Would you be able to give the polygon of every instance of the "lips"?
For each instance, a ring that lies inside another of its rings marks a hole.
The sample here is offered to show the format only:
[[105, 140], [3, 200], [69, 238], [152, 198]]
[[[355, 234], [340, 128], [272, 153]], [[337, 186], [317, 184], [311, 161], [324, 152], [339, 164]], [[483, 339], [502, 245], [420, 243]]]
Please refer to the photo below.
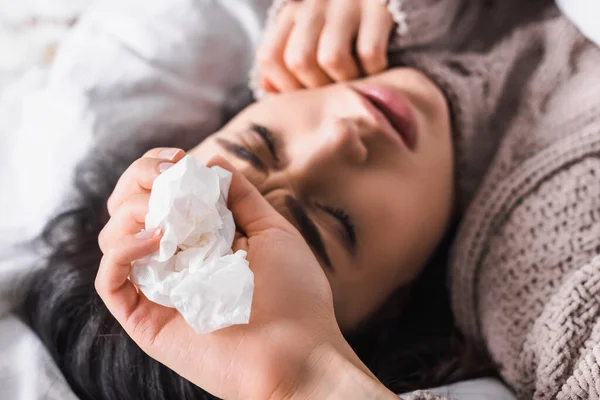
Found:
[[410, 104], [406, 98], [395, 90], [387, 87], [370, 87], [357, 89], [360, 94], [385, 117], [396, 133], [403, 141], [410, 150], [415, 150], [417, 142], [417, 133], [415, 117]]

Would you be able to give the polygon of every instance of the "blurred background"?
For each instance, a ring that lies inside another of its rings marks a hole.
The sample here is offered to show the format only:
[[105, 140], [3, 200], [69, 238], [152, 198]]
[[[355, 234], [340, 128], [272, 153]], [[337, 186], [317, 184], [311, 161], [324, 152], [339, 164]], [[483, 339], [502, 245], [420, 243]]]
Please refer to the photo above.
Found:
[[[15, 158], [34, 153], [39, 149], [33, 149], [29, 139], [18, 133], [21, 122], [21, 111], [27, 101], [44, 86], [57, 48], [62, 40], [77, 20], [78, 16], [90, 5], [93, 0], [0, 0], [0, 221], [0, 241], [9, 234], [11, 239], [28, 236], [36, 229], [30, 222], [35, 220], [37, 214], [51, 205], [35, 204], [35, 185], [15, 179], [18, 174]], [[7, 211], [14, 210], [17, 203], [29, 206], [20, 209], [29, 211], [21, 214]]]
[[[78, 17], [88, 6], [93, 0], [0, 0], [0, 98], [5, 101], [7, 96], [16, 94], [15, 85], [19, 86], [35, 85], [36, 80], [40, 79], [51, 63], [56, 49], [64, 35], [76, 21]], [[0, 107], [4, 123], [7, 112], [5, 108]], [[2, 129], [3, 139], [7, 132]]]

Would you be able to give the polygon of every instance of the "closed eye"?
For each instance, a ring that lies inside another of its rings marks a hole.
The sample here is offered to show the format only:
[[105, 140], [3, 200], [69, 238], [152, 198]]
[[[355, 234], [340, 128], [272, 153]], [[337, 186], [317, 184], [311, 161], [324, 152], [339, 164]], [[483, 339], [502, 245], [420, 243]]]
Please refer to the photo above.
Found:
[[250, 126], [250, 129], [261, 137], [265, 143], [265, 144], [272, 156], [274, 161], [279, 164], [280, 158], [277, 152], [278, 147], [276, 144], [275, 138], [271, 131], [267, 128], [261, 125], [252, 123]]
[[311, 219], [306, 212], [302, 203], [290, 196], [286, 196], [285, 202], [292, 216], [295, 220], [302, 235], [307, 242], [323, 261], [325, 266], [330, 270], [334, 270], [331, 260], [325, 247], [324, 242], [315, 223]]
[[[239, 158], [250, 163], [255, 168], [261, 172], [266, 173], [268, 172], [268, 168], [262, 160], [262, 159], [245, 147], [222, 138], [216, 138], [216, 141], [227, 151]], [[271, 131], [264, 126], [252, 123], [249, 127], [250, 131], [255, 133], [261, 138], [272, 157], [275, 164], [279, 164], [280, 158], [277, 149], [278, 148], [277, 143]]]
[[261, 159], [244, 147], [234, 143], [228, 141], [222, 138], [217, 138], [216, 141], [227, 151], [233, 154], [237, 157], [248, 162], [258, 170], [264, 173], [267, 172], [268, 169], [262, 161]]
[[346, 211], [340, 208], [317, 204], [317, 206], [338, 220], [339, 224], [343, 227], [344, 239], [346, 246], [352, 254], [355, 253], [357, 245], [356, 235], [356, 231], [355, 226], [350, 217]]

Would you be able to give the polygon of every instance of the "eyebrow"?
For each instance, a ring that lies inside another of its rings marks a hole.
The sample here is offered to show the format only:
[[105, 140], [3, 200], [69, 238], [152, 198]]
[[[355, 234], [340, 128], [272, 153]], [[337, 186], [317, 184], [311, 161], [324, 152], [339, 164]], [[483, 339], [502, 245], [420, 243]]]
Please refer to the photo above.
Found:
[[[286, 196], [285, 203], [290, 213], [299, 226], [301, 234], [307, 242], [324, 262], [328, 269], [333, 270], [333, 266], [330, 258], [327, 252], [321, 235], [316, 225], [308, 215], [305, 210], [304, 206], [292, 196]], [[217, 142], [227, 151], [238, 157], [250, 162], [255, 168], [261, 171], [266, 171], [266, 166], [255, 156], [251, 153], [247, 152], [244, 148], [221, 138], [216, 138]], [[254, 123], [250, 125], [250, 130], [258, 134], [264, 140], [266, 145], [276, 162], [280, 162], [276, 149], [276, 143], [274, 137], [268, 128]]]
[[243, 147], [222, 138], [216, 138], [216, 142], [228, 152], [232, 154], [238, 158], [242, 159], [250, 163], [253, 167], [262, 172], [266, 172], [268, 169], [260, 159], [255, 155]]
[[250, 124], [250, 130], [258, 134], [263, 140], [265, 144], [272, 156], [274, 160], [278, 163], [280, 162], [280, 159], [276, 149], [277, 149], [276, 142], [275, 138], [271, 131], [266, 127], [255, 123]]
[[325, 263], [329, 269], [333, 270], [332, 264], [319, 231], [315, 224], [310, 218], [306, 212], [303, 205], [297, 200], [291, 196], [285, 196], [285, 203], [293, 217], [299, 226], [302, 235], [308, 243]]

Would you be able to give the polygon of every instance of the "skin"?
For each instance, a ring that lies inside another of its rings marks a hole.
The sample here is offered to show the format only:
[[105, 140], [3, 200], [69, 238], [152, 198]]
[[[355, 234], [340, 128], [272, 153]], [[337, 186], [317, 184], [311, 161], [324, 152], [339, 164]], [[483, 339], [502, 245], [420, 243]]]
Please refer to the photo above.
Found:
[[269, 92], [284, 92], [301, 88], [310, 88], [322, 86], [335, 82], [353, 80], [364, 74], [368, 76], [386, 70], [388, 41], [394, 25], [391, 15], [381, 1], [365, 0], [304, 0], [287, 2], [279, 12], [275, 22], [268, 29], [264, 39], [257, 51], [257, 61], [260, 68], [260, 80], [262, 88]]
[[[453, 162], [451, 133], [448, 108], [442, 92], [422, 73], [410, 68], [396, 68], [364, 79], [334, 84], [319, 88], [273, 95], [248, 107], [225, 126], [189, 152], [205, 164], [215, 155], [222, 156], [244, 175], [274, 208], [302, 232], [301, 226], [289, 206], [290, 202], [301, 206], [317, 228], [327, 255], [323, 256], [310, 235], [304, 235], [324, 270], [332, 289], [336, 319], [344, 332], [354, 330], [385, 302], [396, 289], [408, 286], [414, 281], [443, 236], [451, 217], [453, 202]], [[375, 121], [366, 111], [355, 90], [373, 85], [390, 87], [405, 95], [415, 115], [419, 133], [415, 150], [394, 144], [393, 140], [383, 134]], [[343, 211], [351, 221], [355, 233], [356, 247], [351, 246], [344, 224], [330, 212], [332, 208]], [[267, 128], [275, 140], [277, 161], [260, 135], [251, 129], [254, 123]], [[256, 158], [254, 162], [247, 161], [249, 153]], [[241, 157], [239, 147], [245, 148]]]
[[[209, 165], [219, 165], [233, 173], [228, 203], [239, 231], [231, 247], [245, 250], [256, 280], [250, 321], [198, 336], [177, 311], [149, 301], [128, 278], [132, 262], [157, 250], [163, 231], [143, 231], [153, 179], [186, 155], [179, 149], [153, 149], [136, 161], [122, 175], [107, 203], [110, 219], [98, 237], [103, 256], [95, 282], [96, 290], [116, 320], [145, 353], [219, 398], [244, 399], [392, 399], [398, 396], [385, 388], [365, 366], [342, 335], [342, 331], [354, 328], [371, 313], [397, 288], [411, 284], [445, 231], [452, 209], [452, 156], [448, 113], [443, 96], [430, 81], [414, 70], [398, 69], [360, 81], [275, 96], [247, 109], [225, 127], [191, 152]], [[397, 144], [396, 137], [383, 135], [353, 89], [370, 84], [386, 85], [406, 96], [416, 117], [419, 133], [415, 150]], [[330, 265], [307, 242], [286, 209], [287, 197], [304, 206], [318, 228], [329, 254]], [[351, 256], [343, 244], [343, 233], [332, 217], [314, 206], [315, 202], [345, 209], [356, 227], [356, 248]], [[265, 125], [278, 136], [279, 163], [268, 159], [270, 153], [258, 134], [247, 130], [249, 122]], [[249, 162], [230, 150], [236, 142], [254, 153], [263, 163]]]

